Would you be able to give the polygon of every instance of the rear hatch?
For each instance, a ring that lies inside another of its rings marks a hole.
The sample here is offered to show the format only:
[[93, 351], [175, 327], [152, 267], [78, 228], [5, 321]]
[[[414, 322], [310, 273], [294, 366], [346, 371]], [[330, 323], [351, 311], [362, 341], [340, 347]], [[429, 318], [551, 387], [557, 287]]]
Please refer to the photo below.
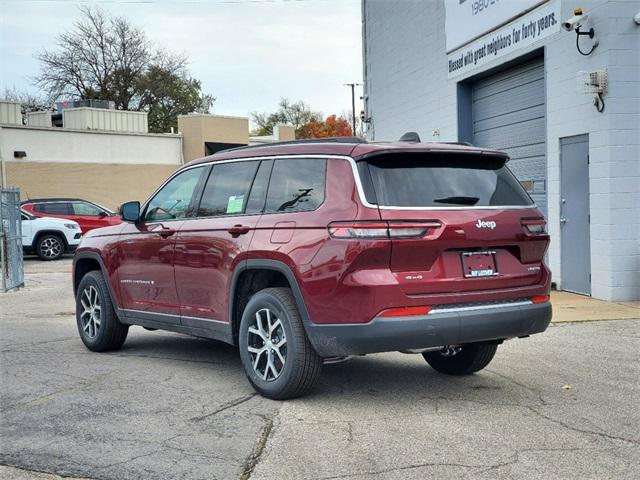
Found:
[[519, 287], [540, 283], [544, 274], [543, 261], [549, 240], [542, 215], [524, 189], [505, 165], [506, 157], [474, 153], [403, 152], [379, 154], [360, 161], [359, 170], [368, 202], [378, 205], [381, 219], [387, 222], [392, 243], [390, 267], [404, 292], [409, 295], [463, 292]]

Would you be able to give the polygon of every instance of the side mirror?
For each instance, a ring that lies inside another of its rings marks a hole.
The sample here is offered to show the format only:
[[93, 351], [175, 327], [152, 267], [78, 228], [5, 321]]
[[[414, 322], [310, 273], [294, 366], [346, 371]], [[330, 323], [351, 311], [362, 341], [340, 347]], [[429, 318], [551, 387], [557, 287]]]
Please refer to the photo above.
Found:
[[107, 212], [103, 211], [99, 211], [101, 212], [97, 215], [101, 218], [105, 218], [104, 217], [108, 216]]
[[135, 223], [138, 223], [140, 219], [140, 202], [136, 201], [130, 201], [132, 202], [127, 202], [121, 205], [120, 210], [120, 216], [122, 220]]

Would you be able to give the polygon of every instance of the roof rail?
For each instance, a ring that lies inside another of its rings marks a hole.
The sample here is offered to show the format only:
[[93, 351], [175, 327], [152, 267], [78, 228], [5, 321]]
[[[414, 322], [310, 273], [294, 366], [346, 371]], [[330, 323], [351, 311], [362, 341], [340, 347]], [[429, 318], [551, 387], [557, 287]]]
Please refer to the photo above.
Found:
[[359, 137], [352, 136], [350, 137], [345, 136], [343, 137], [337, 137], [315, 138], [293, 140], [267, 143], [254, 145], [250, 145], [230, 148], [215, 153], [217, 153], [249, 149], [271, 147], [277, 146], [301, 144], [318, 143], [340, 143], [355, 144], [368, 143], [367, 141]]
[[442, 142], [440, 143], [456, 145], [469, 146], [474, 147], [475, 145], [470, 142], [466, 141], [459, 141], [455, 142]]

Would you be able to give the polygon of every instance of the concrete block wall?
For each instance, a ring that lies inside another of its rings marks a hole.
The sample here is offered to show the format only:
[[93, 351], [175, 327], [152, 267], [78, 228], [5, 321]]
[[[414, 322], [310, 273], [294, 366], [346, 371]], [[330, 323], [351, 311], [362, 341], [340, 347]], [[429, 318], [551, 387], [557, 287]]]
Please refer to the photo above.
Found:
[[[575, 48], [575, 33], [563, 30], [535, 44], [499, 58], [466, 75], [448, 81], [444, 23], [445, 12], [443, 0], [427, 2], [409, 1], [400, 3], [387, 0], [363, 0], [363, 46], [366, 105], [367, 115], [373, 119], [369, 139], [394, 140], [408, 130], [416, 130], [424, 141], [434, 141], [433, 131], [439, 128], [442, 141], [457, 141], [457, 82], [461, 81], [542, 48], [545, 56], [547, 141], [548, 223], [552, 239], [548, 259], [556, 282], [562, 287], [560, 236], [560, 138], [589, 133], [592, 291], [594, 297], [614, 301], [640, 299], [640, 27], [633, 22], [633, 17], [640, 9], [637, 0], [590, 0], [578, 2], [561, 0], [561, 18], [570, 18], [575, 7], [580, 6], [589, 16], [600, 42], [593, 54], [584, 57]], [[577, 92], [576, 73], [608, 68], [609, 84], [605, 111], [599, 114], [593, 105], [593, 96]], [[588, 39], [582, 39], [585, 50], [589, 44]]]
[[368, 135], [370, 139], [383, 140], [396, 140], [407, 131], [417, 131], [423, 141], [435, 141], [439, 139], [432, 134], [436, 129], [440, 129], [440, 140], [457, 141], [456, 83], [447, 81], [447, 60], [445, 54], [444, 7], [438, 3], [437, 8], [431, 8], [431, 2], [412, 1], [398, 2], [386, 0], [364, 0], [363, 5], [363, 29], [364, 71], [367, 115], [373, 119]]
[[[589, 133], [590, 187], [592, 296], [611, 301], [640, 299], [640, 33], [640, 27], [633, 22], [633, 15], [640, 10], [638, 2], [596, 0], [580, 2], [599, 38], [599, 45], [592, 54], [586, 57], [577, 53], [574, 32], [563, 32], [545, 46], [547, 102], [547, 154], [548, 164], [549, 230], [554, 240], [549, 250], [549, 261], [558, 285], [562, 287], [562, 279], [559, 217], [561, 201], [560, 172], [560, 138]], [[593, 95], [579, 93], [576, 88], [576, 74], [580, 71], [591, 71], [604, 68], [608, 70], [609, 83], [605, 111], [598, 114], [593, 104]], [[562, 18], [568, 18], [577, 4], [573, 2], [562, 1]], [[586, 39], [582, 43], [587, 47], [589, 43]]]

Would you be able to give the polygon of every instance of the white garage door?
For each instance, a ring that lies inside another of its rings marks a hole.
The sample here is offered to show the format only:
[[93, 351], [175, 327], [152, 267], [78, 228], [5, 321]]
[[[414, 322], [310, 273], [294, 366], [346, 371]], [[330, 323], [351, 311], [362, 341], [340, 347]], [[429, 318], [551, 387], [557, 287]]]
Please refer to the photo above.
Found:
[[546, 215], [546, 168], [544, 60], [540, 58], [522, 64], [477, 81], [472, 87], [472, 102], [473, 140], [474, 145], [496, 148], [505, 151], [512, 157], [508, 165]]

